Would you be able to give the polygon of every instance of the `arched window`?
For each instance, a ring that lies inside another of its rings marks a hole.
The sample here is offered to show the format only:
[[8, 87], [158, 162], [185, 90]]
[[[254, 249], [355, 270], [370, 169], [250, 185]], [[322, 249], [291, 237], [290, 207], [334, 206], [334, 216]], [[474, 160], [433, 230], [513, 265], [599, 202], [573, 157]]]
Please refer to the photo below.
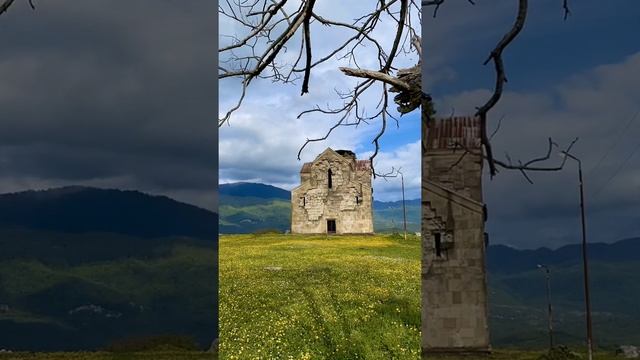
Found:
[[331, 189], [332, 187], [332, 173], [331, 169], [328, 169], [327, 178], [328, 176], [328, 188]]
[[436, 256], [438, 257], [442, 257], [442, 244], [441, 233], [438, 232], [434, 234], [435, 242], [435, 246]]

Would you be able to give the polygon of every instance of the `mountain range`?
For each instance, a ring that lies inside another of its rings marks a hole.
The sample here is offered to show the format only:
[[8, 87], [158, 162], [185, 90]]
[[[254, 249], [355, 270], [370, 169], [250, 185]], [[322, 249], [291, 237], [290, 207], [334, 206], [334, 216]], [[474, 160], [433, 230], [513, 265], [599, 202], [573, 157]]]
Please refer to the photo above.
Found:
[[136, 191], [128, 191], [112, 189], [98, 189], [79, 186], [71, 186], [50, 190], [28, 191], [0, 195], [0, 228], [22, 228], [69, 233], [100, 232], [121, 234], [149, 238], [161, 236], [185, 236], [204, 239], [213, 239], [217, 234], [216, 214], [204, 209], [176, 201], [165, 196], [153, 196]]
[[[270, 185], [255, 183], [240, 182], [236, 183], [223, 184], [219, 186], [220, 233], [248, 233], [268, 229], [276, 230], [283, 232], [290, 228], [291, 208], [291, 195], [289, 191]], [[400, 232], [403, 228], [403, 214], [402, 201], [384, 202], [374, 200], [373, 205], [374, 231], [379, 232]], [[419, 198], [405, 201], [407, 220], [407, 231], [412, 232], [420, 232], [420, 218], [421, 211]]]
[[[488, 247], [487, 262], [492, 336], [496, 339], [498, 344], [510, 345], [517, 344], [522, 347], [533, 346], [542, 346], [546, 335], [547, 317], [546, 283], [545, 274], [537, 265], [546, 265], [550, 270], [550, 291], [553, 310], [555, 339], [557, 343], [584, 344], [585, 322], [584, 283], [581, 245], [570, 245], [555, 249], [519, 250], [500, 245], [493, 245]], [[589, 244], [589, 281], [594, 338], [597, 345], [611, 348], [624, 344], [640, 344], [640, 309], [637, 305], [640, 295], [640, 238], [631, 238], [610, 244], [596, 243]]]
[[0, 349], [44, 351], [102, 349], [111, 343], [141, 336], [166, 335], [191, 337], [206, 349], [217, 334], [217, 214], [162, 196], [153, 196], [139, 192], [74, 186], [40, 191], [29, 191], [0, 195], [0, 323]]
[[[209, 345], [217, 327], [217, 257], [216, 214], [166, 197], [153, 196], [139, 192], [78, 187], [63, 188], [0, 195], [0, 335], [0, 348], [19, 350], [70, 350], [103, 348], [113, 341], [143, 334], [169, 334], [193, 336], [204, 348]], [[584, 342], [584, 305], [581, 245], [570, 245], [555, 249], [520, 250], [501, 245], [490, 245], [487, 251], [488, 282], [492, 344], [497, 347], [544, 347], [547, 341], [546, 290], [545, 274], [536, 266], [544, 263], [551, 270], [551, 296], [554, 312], [554, 330], [557, 343], [580, 345]], [[636, 305], [640, 297], [640, 237], [609, 244], [589, 244], [590, 276], [594, 336], [597, 346], [611, 347], [621, 344], [640, 344], [640, 308]], [[220, 189], [220, 214], [228, 206], [238, 213], [258, 213], [266, 221], [254, 227], [272, 225], [279, 214], [269, 215], [269, 211], [287, 211], [286, 191], [268, 186], [224, 185]], [[374, 212], [397, 211], [399, 203], [375, 203]], [[220, 215], [221, 231], [229, 219]], [[238, 224], [246, 224], [240, 216], [235, 219]], [[267, 201], [278, 198], [280, 205]], [[419, 210], [419, 201], [412, 204]], [[229, 206], [228, 199], [237, 202]]]

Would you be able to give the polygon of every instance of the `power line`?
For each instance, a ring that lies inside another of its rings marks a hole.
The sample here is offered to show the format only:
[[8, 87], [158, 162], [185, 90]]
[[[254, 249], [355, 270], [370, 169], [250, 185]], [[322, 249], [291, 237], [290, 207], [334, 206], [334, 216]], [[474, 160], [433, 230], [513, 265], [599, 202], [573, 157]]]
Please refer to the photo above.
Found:
[[602, 187], [598, 189], [598, 191], [593, 195], [594, 199], [618, 174], [620, 171], [633, 156], [640, 148], [640, 143], [638, 143], [634, 149], [620, 165], [613, 174]]
[[615, 148], [620, 141], [631, 125], [636, 119], [640, 113], [640, 111], [638, 111], [630, 120], [618, 135], [617, 139], [615, 140], [605, 153], [599, 160], [595, 166], [591, 169], [587, 175], [587, 177], [591, 177], [590, 176], [602, 163], [607, 157], [611, 151]]

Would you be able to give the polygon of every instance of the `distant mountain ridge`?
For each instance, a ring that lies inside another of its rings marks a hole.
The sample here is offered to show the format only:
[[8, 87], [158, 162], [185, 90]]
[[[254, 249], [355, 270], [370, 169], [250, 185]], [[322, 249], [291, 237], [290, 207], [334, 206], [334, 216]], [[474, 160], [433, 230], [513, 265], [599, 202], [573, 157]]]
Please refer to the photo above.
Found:
[[290, 200], [291, 196], [289, 191], [274, 186], [258, 183], [239, 182], [235, 183], [227, 183], [219, 185], [219, 195], [250, 197], [269, 199], [277, 199]]
[[20, 228], [71, 233], [96, 232], [115, 233], [147, 238], [154, 237], [183, 236], [212, 240], [216, 239], [218, 222], [216, 213], [171, 199], [165, 196], [153, 196], [138, 191], [109, 189], [78, 186], [65, 187], [43, 190], [34, 190], [12, 193], [0, 194], [0, 228]]
[[187, 334], [194, 337], [203, 348], [209, 346], [218, 329], [217, 268], [218, 217], [216, 213], [162, 196], [155, 196], [136, 191], [71, 186], [52, 189], [0, 194], [0, 340], [0, 349], [39, 351], [69, 351], [102, 349], [113, 341], [143, 334]]
[[[0, 317], [0, 348], [25, 349], [63, 349], [102, 346], [103, 339], [122, 337], [124, 329], [134, 332], [151, 327], [159, 331], [174, 331], [179, 327], [189, 332], [197, 324], [200, 341], [208, 346], [217, 319], [212, 312], [218, 309], [212, 303], [217, 291], [217, 277], [210, 275], [217, 271], [217, 254], [212, 242], [217, 240], [215, 213], [160, 196], [153, 196], [135, 191], [110, 190], [74, 186], [54, 189], [0, 195], [0, 304], [11, 309]], [[558, 343], [579, 344], [583, 341], [584, 312], [581, 244], [573, 244], [554, 249], [521, 250], [502, 245], [490, 245], [487, 250], [488, 283], [492, 342], [497, 346], [545, 347], [546, 343], [546, 281], [537, 264], [547, 264], [551, 270], [551, 287], [554, 310], [554, 328]], [[638, 324], [640, 320], [640, 238], [631, 238], [608, 244], [589, 243], [589, 252], [594, 333], [599, 346], [640, 343]], [[238, 187], [221, 186], [220, 225], [231, 232], [275, 226], [287, 227], [290, 202], [286, 190], [259, 186], [255, 189], [246, 183]], [[381, 219], [401, 230], [402, 202], [376, 202], [373, 207], [379, 230]], [[419, 231], [420, 200], [409, 200], [406, 214]], [[106, 309], [103, 315], [86, 311], [69, 312], [79, 309], [90, 309], [95, 305]], [[105, 334], [92, 334], [98, 328], [107, 330]], [[111, 313], [123, 315], [118, 319], [106, 317]], [[175, 281], [185, 273], [189, 281]], [[23, 322], [26, 315], [37, 322]], [[199, 309], [188, 315], [184, 309]]]
[[[525, 250], [512, 248], [504, 245], [497, 244], [489, 246], [487, 254], [488, 260], [488, 268], [490, 272], [499, 273], [503, 273], [524, 271], [535, 269], [538, 264], [553, 265], [561, 265], [565, 266], [581, 262], [582, 260], [581, 254], [582, 248], [581, 244], [574, 244], [563, 246], [554, 250], [546, 248], [540, 248], [533, 250]], [[589, 260], [593, 261], [612, 262], [619, 262], [640, 261], [640, 237], [621, 240], [614, 243], [588, 243], [588, 252]]]
[[[246, 182], [219, 184], [219, 193], [220, 233], [248, 233], [265, 229], [276, 229], [283, 232], [289, 229], [291, 212], [291, 196], [289, 191], [270, 185]], [[403, 214], [402, 201], [384, 202], [374, 200], [373, 206], [374, 216], [374, 228], [376, 232], [388, 232], [399, 231], [403, 226]], [[407, 217], [407, 227], [410, 232], [420, 232], [420, 199], [412, 199], [405, 202]]]
[[[373, 205], [374, 210], [379, 209], [384, 209], [402, 207], [402, 200], [393, 201], [385, 202], [374, 200]], [[405, 200], [405, 206], [419, 206], [421, 203], [421, 199], [412, 199], [408, 200]]]

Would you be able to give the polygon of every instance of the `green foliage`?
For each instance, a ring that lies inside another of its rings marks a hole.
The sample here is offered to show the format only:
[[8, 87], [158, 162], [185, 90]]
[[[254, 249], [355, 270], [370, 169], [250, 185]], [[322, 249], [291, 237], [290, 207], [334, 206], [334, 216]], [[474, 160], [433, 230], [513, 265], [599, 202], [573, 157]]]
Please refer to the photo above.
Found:
[[182, 350], [178, 351], [151, 351], [124, 353], [102, 352], [56, 352], [40, 353], [32, 352], [0, 353], [0, 360], [218, 360], [217, 354], [198, 351], [186, 351]]
[[193, 337], [182, 335], [158, 335], [154, 336], [132, 336], [116, 340], [106, 347], [105, 350], [112, 352], [124, 352], [157, 351], [178, 350], [195, 351], [199, 350], [198, 344]]
[[[201, 348], [207, 347], [213, 338], [217, 320], [217, 277], [217, 255], [212, 243], [190, 239], [175, 239], [169, 242], [158, 240], [157, 245], [147, 242], [149, 257], [118, 257], [105, 261], [87, 259], [72, 265], [55, 260], [60, 255], [55, 252], [36, 260], [27, 258], [0, 261], [0, 304], [7, 304], [10, 310], [0, 313], [0, 331], [3, 335], [3, 347], [39, 350], [66, 349], [89, 349], [102, 348], [115, 339], [136, 334], [179, 333], [196, 336]], [[32, 238], [16, 238], [26, 244]], [[112, 240], [119, 241], [116, 235], [111, 235]], [[85, 242], [93, 241], [89, 234]], [[127, 247], [119, 250], [126, 254]], [[70, 338], [75, 340], [69, 345]]]
[[[219, 215], [221, 233], [230, 234], [253, 233], [259, 230], [268, 229], [277, 229], [281, 233], [290, 228], [291, 210], [290, 200], [274, 199], [265, 199], [246, 197], [228, 196], [220, 200]], [[401, 202], [387, 203], [383, 206], [376, 202], [373, 209], [374, 227], [375, 231], [381, 233], [388, 233], [394, 231], [401, 231], [403, 227], [403, 211]], [[419, 202], [413, 201], [407, 201], [406, 206], [408, 232], [420, 232], [421, 225], [420, 221], [421, 211]]]
[[[401, 202], [395, 202], [394, 206], [382, 207], [374, 207], [374, 228], [377, 233], [389, 233], [394, 232], [403, 233], [403, 211]], [[420, 220], [421, 216], [421, 208], [419, 203], [414, 201], [408, 202], [406, 204], [407, 226], [407, 231], [410, 233], [421, 232], [421, 224]]]
[[[117, 353], [107, 352], [71, 352], [49, 353], [10, 353], [4, 354], [0, 353], [0, 360], [217, 360], [218, 356], [214, 353], [187, 351], [149, 351], [147, 352]], [[441, 360], [537, 360], [546, 353], [542, 351], [497, 349], [487, 356], [475, 356], [471, 355], [459, 356], [452, 356], [428, 355], [428, 359]], [[597, 360], [617, 360], [621, 357], [616, 357], [614, 353], [610, 352], [597, 352], [593, 358]], [[248, 355], [238, 358], [240, 359], [255, 358]], [[586, 359], [584, 352], [580, 352], [580, 358]], [[315, 357], [311, 359], [323, 360], [328, 358]], [[293, 357], [293, 359], [300, 359], [304, 357]], [[368, 359], [378, 360], [378, 358], [363, 358]], [[419, 356], [412, 359], [418, 360]]]
[[537, 360], [577, 360], [581, 358], [578, 354], [573, 352], [567, 347], [563, 345], [551, 348], [546, 354], [541, 355]]
[[282, 231], [289, 229], [290, 225], [291, 210], [289, 201], [278, 199], [252, 199], [255, 200], [239, 197], [233, 197], [233, 203], [228, 196], [227, 203], [221, 202], [219, 208], [220, 232], [225, 233], [251, 233], [257, 230], [270, 228]]
[[[547, 307], [545, 278], [539, 269], [535, 268], [528, 271], [518, 271], [510, 273], [489, 273], [489, 285], [490, 325], [493, 344], [499, 346], [514, 346], [534, 348], [545, 348], [547, 344]], [[637, 301], [640, 296], [640, 262], [611, 262], [591, 261], [590, 266], [590, 279], [594, 338], [600, 348], [614, 349], [618, 344], [635, 344], [640, 342], [640, 334], [637, 330], [640, 317]], [[584, 343], [585, 326], [584, 319], [584, 296], [582, 264], [578, 262], [557, 265], [552, 268], [551, 287], [551, 295], [554, 314], [554, 338], [556, 342], [574, 346]], [[581, 255], [577, 252], [576, 259]]]
[[258, 235], [269, 235], [280, 234], [283, 232], [279, 230], [272, 228], [267, 228], [263, 229], [259, 229], [253, 232], [253, 234]]

